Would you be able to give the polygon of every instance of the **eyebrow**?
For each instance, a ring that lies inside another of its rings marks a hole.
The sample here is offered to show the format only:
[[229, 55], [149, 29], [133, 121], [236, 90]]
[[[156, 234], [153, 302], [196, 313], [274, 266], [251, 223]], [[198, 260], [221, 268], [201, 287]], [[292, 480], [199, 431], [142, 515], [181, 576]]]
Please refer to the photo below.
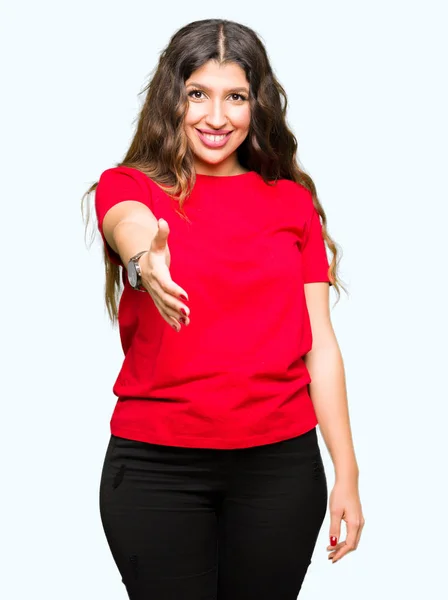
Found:
[[[191, 82], [187, 84], [187, 87], [192, 86], [198, 87], [208, 92], [211, 92], [210, 88], [204, 85], [197, 82]], [[225, 91], [230, 92], [244, 92], [248, 94], [249, 92], [248, 88], [246, 87], [234, 87], [236, 88], [231, 88]]]

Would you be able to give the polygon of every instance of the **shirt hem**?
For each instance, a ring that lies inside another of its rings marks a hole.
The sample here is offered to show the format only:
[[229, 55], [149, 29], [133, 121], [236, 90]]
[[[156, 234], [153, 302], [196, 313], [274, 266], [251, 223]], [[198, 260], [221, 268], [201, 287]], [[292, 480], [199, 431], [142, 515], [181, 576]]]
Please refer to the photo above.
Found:
[[318, 425], [317, 419], [313, 419], [305, 423], [301, 423], [299, 427], [287, 431], [271, 433], [241, 438], [209, 438], [193, 436], [177, 436], [169, 438], [158, 437], [132, 428], [124, 427], [111, 423], [110, 430], [111, 434], [115, 436], [142, 442], [168, 446], [195, 448], [228, 449], [247, 448], [262, 445], [266, 445], [286, 440], [306, 433]]

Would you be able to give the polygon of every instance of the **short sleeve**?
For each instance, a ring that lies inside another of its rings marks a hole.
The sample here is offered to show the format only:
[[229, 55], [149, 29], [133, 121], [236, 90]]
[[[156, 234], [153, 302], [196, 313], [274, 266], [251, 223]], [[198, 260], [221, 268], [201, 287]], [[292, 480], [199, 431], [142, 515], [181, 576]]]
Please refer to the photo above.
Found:
[[105, 246], [108, 255], [113, 263], [123, 266], [120, 256], [111, 248], [107, 242], [103, 232], [103, 221], [105, 216], [109, 209], [120, 202], [128, 200], [132, 200], [141, 202], [152, 209], [152, 204], [151, 189], [149, 183], [149, 178], [142, 172], [130, 167], [114, 167], [103, 172], [100, 177], [95, 192], [95, 210], [98, 224], [98, 228]]
[[305, 237], [302, 248], [302, 261], [303, 277], [304, 283], [319, 282], [327, 282], [332, 285], [328, 274], [329, 266], [329, 262], [327, 256], [325, 242], [322, 233], [322, 225], [318, 211], [312, 203], [311, 216], [306, 223], [306, 228]]

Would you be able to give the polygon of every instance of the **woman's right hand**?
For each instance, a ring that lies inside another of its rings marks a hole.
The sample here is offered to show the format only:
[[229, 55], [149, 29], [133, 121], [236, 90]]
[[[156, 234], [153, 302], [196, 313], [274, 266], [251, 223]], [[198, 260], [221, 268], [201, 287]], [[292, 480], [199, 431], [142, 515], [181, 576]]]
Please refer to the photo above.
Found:
[[169, 225], [164, 219], [158, 219], [158, 230], [151, 243], [149, 251], [142, 256], [139, 262], [142, 284], [151, 296], [161, 315], [176, 331], [180, 331], [181, 323], [187, 326], [190, 322], [190, 310], [180, 297], [183, 295], [188, 302], [188, 297], [185, 291], [172, 280], [169, 270], [170, 264], [170, 253], [168, 245]]

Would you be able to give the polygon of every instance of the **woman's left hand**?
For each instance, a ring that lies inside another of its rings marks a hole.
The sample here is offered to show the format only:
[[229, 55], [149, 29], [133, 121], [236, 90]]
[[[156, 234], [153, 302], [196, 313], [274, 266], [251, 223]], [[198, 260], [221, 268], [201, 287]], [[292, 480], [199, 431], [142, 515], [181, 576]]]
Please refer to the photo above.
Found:
[[[327, 551], [332, 551], [327, 558], [334, 563], [350, 552], [357, 549], [362, 531], [365, 521], [362, 511], [358, 488], [357, 480], [346, 482], [336, 480], [335, 484], [330, 495], [329, 508], [331, 521], [330, 526], [330, 544], [336, 540], [336, 545], [327, 546]], [[340, 536], [341, 524], [342, 519], [346, 524], [347, 535], [345, 541], [338, 542]]]

